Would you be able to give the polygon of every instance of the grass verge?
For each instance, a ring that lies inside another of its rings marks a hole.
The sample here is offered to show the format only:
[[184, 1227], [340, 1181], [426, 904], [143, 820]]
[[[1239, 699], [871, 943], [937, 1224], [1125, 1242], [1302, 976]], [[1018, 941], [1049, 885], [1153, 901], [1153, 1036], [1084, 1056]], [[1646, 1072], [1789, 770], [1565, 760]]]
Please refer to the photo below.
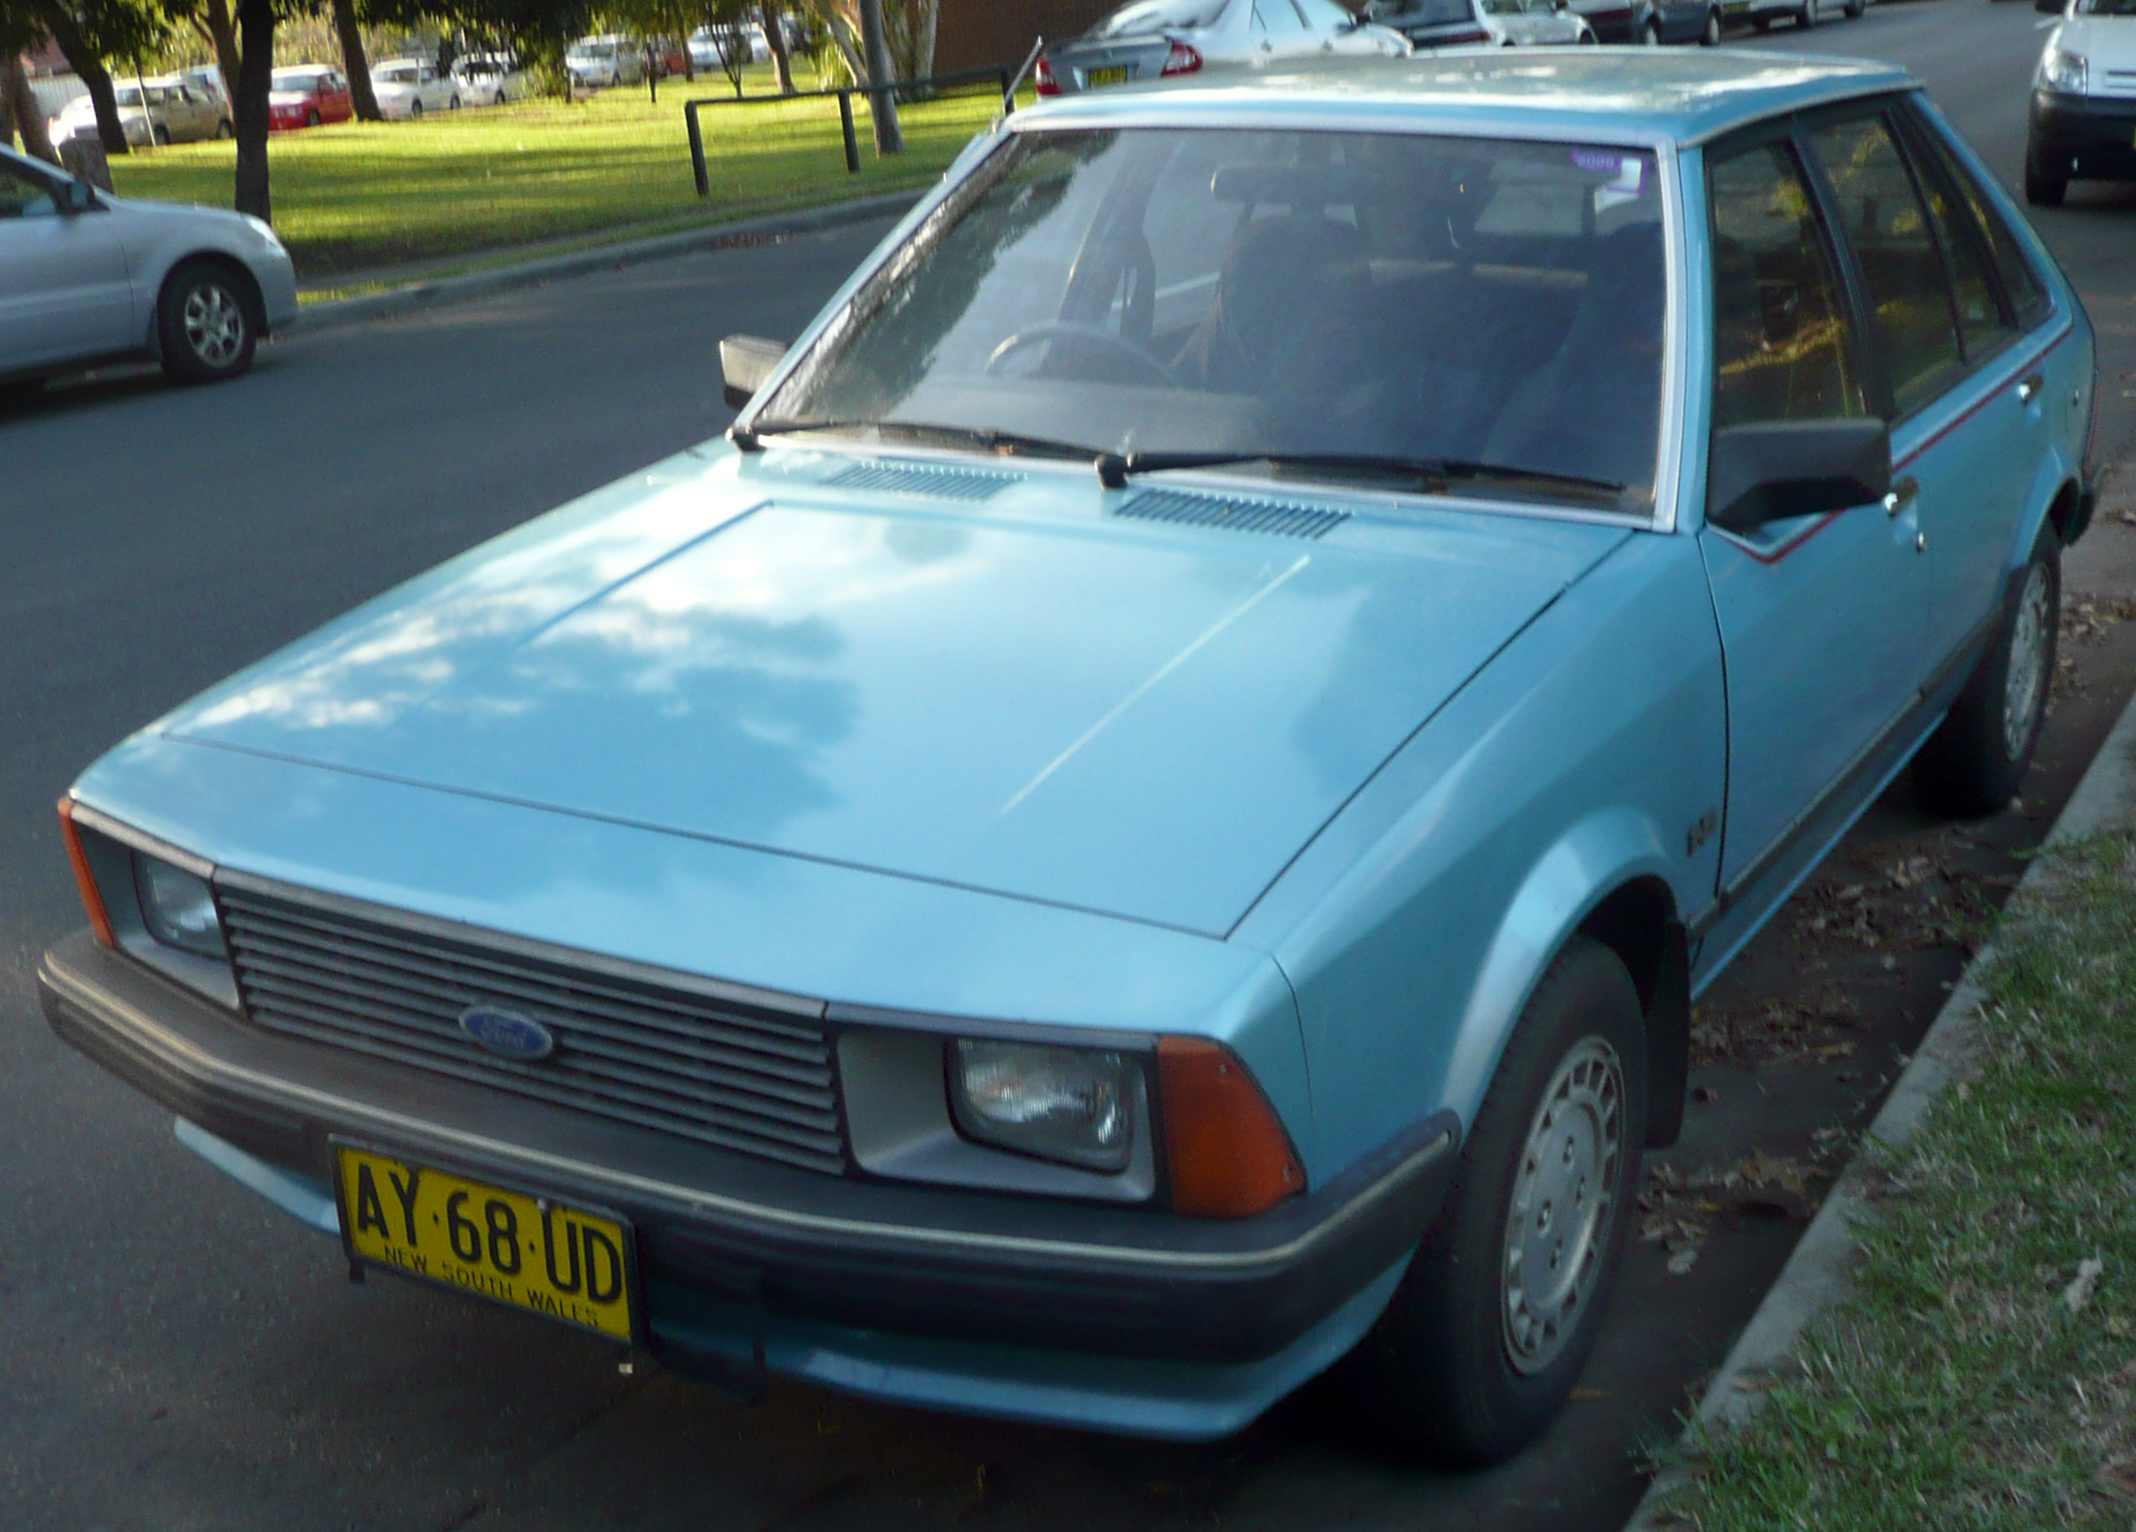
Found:
[[1909, 1148], [1873, 1165], [1878, 1221], [1857, 1231], [1865, 1254], [1855, 1295], [1812, 1326], [1797, 1345], [1794, 1364], [1749, 1423], [1698, 1443], [1688, 1487], [1665, 1508], [1699, 1532], [1947, 1532], [2136, 1524], [2136, 1091], [2136, 831], [2120, 830], [2054, 849], [2048, 873], [2013, 903], [1988, 974], [1976, 1074], [1945, 1097]]
[[[927, 184], [998, 111], [998, 94], [984, 85], [902, 108], [907, 153], [887, 160], [874, 155], [866, 109], [856, 101], [861, 172], [847, 174], [835, 100], [718, 105], [702, 111], [712, 196], [695, 196], [682, 103], [693, 96], [718, 100], [728, 95], [723, 77], [669, 83], [656, 106], [642, 90], [620, 89], [574, 104], [545, 101], [436, 113], [414, 122], [339, 125], [274, 136], [268, 151], [276, 225], [303, 278], [339, 277], [382, 266], [618, 230], [638, 233], [817, 205]], [[221, 142], [162, 148], [113, 160], [114, 187], [121, 195], [228, 207], [233, 193], [234, 145]], [[749, 90], [770, 89], [768, 78], [748, 81]]]

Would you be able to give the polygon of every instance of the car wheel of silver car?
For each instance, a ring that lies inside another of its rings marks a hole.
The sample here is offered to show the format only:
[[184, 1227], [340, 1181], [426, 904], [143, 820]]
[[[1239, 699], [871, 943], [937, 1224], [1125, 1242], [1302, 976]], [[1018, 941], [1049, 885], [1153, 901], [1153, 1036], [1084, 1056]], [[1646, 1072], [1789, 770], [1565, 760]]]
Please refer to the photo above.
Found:
[[162, 366], [172, 378], [186, 382], [219, 381], [239, 375], [250, 365], [256, 351], [257, 331], [251, 299], [237, 276], [218, 264], [202, 261], [183, 264], [167, 280], [157, 308]]
[[1700, 46], [1711, 47], [1718, 46], [1722, 39], [1722, 20], [1718, 8], [1709, 10], [1705, 24], [1700, 37]]
[[168, 146], [173, 142], [168, 127], [158, 125], [153, 129], [152, 136], [154, 144], [160, 146]]
[[2055, 673], [2060, 602], [2059, 537], [2052, 525], [2043, 527], [2029, 561], [2009, 587], [1997, 632], [1941, 726], [1922, 747], [1914, 762], [1915, 787], [1926, 807], [1953, 817], [1978, 817], [2002, 811], [2019, 790], [2036, 748]]
[[228, 140], [234, 136], [234, 129], [230, 120], [226, 118], [218, 121], [215, 136], [217, 140]]
[[1640, 39], [1643, 44], [1650, 47], [1659, 47], [1662, 41], [1660, 24], [1657, 18], [1650, 18], [1641, 31]]
[[1818, 0], [1803, 0], [1803, 4], [1795, 17], [1795, 25], [1800, 29], [1807, 30], [1815, 27], [1818, 20]]
[[1469, 1464], [1497, 1461], [1521, 1449], [1547, 1426], [1569, 1394], [1593, 1346], [1630, 1225], [1647, 1114], [1645, 1027], [1638, 993], [1622, 960], [1602, 943], [1576, 935], [1554, 960], [1527, 1005], [1467, 1138], [1449, 1197], [1387, 1310], [1347, 1365], [1366, 1405], [1363, 1421], [1405, 1455]]
[[410, 102], [409, 115], [410, 119], [419, 118], [423, 113], [424, 109], [420, 99], [415, 99]]

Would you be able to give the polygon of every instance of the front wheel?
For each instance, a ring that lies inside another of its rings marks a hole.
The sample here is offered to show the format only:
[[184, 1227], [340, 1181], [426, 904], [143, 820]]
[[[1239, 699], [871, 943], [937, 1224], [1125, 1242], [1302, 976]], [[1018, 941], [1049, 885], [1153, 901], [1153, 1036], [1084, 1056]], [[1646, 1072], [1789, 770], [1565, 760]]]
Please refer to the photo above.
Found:
[[1601, 942], [1575, 935], [1552, 963], [1528, 1003], [1463, 1147], [1448, 1199], [1379, 1322], [1348, 1363], [1366, 1406], [1364, 1422], [1405, 1455], [1472, 1465], [1497, 1461], [1516, 1453], [1544, 1430], [1567, 1398], [1595, 1342], [1631, 1219], [1647, 1111], [1645, 1028], [1637, 991], [1621, 959]]
[[409, 116], [411, 120], [420, 118], [423, 114], [424, 108], [419, 98], [411, 101], [409, 109]]
[[1818, 21], [1817, 8], [1817, 0], [1803, 0], [1803, 4], [1795, 16], [1795, 24], [1798, 29], [1807, 30], [1815, 27]]
[[173, 379], [183, 382], [211, 382], [234, 378], [249, 368], [256, 350], [257, 328], [248, 295], [232, 272], [215, 263], [198, 261], [180, 265], [166, 282], [158, 304], [158, 335], [163, 368]]
[[218, 120], [214, 136], [218, 140], [228, 140], [234, 136], [234, 126], [228, 118]]
[[1866, 0], [1849, 0], [1843, 9], [1843, 16], [1849, 20], [1860, 20], [1866, 12]]
[[2028, 202], [2036, 206], [2056, 207], [2063, 204], [2068, 184], [2066, 161], [2051, 161], [2036, 142], [2028, 142], [2024, 168], [2024, 191]]
[[1700, 37], [1700, 46], [1714, 47], [1719, 45], [1722, 39], [1722, 19], [1718, 9], [1711, 9], [1708, 13], [1705, 25]]
[[322, 120], [320, 112], [316, 109], [307, 109], [305, 120], [306, 127], [313, 128], [321, 126]]
[[2055, 670], [2060, 605], [2059, 538], [2051, 524], [2043, 527], [2028, 562], [2011, 587], [1996, 634], [1941, 726], [1925, 743], [1913, 763], [1917, 792], [1930, 810], [1954, 817], [1980, 817], [2001, 811], [2018, 792], [2037, 746]]

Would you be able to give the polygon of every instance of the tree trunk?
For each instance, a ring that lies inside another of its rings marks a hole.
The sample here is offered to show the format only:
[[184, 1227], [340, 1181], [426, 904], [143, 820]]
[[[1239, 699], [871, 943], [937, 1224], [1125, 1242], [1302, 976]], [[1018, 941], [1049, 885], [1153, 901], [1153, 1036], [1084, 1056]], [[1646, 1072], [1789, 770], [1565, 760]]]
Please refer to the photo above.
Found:
[[268, 150], [269, 111], [275, 23], [271, 0], [238, 0], [236, 15], [240, 47], [239, 72], [233, 95], [236, 142], [234, 205], [236, 210], [271, 222]]
[[781, 95], [795, 94], [791, 61], [783, 26], [783, 18], [778, 7], [770, 0], [764, 0], [760, 7], [760, 15], [772, 53], [777, 84]]
[[88, 44], [74, 16], [61, 4], [38, 7], [36, 14], [50, 29], [57, 45], [87, 89], [94, 106], [99, 135], [107, 157], [129, 154], [129, 146], [118, 112], [112, 78], [99, 56]]
[[863, 47], [868, 74], [868, 95], [876, 150], [879, 156], [901, 155], [904, 147], [893, 87], [895, 78], [885, 32], [881, 0], [859, 0]]
[[358, 121], [379, 122], [384, 120], [371, 83], [367, 59], [355, 11], [354, 0], [332, 0], [332, 18], [340, 44], [350, 90], [354, 115]]
[[9, 51], [0, 62], [0, 142], [12, 143], [13, 134], [19, 131], [24, 152], [56, 166], [61, 163], [49, 138], [43, 114], [31, 89], [19, 55]]
[[239, 50], [227, 0], [204, 0], [204, 23], [226, 91], [235, 92], [239, 71]]
[[921, 13], [920, 25], [915, 48], [915, 78], [929, 78], [934, 74], [939, 14], [939, 0], [917, 0]]

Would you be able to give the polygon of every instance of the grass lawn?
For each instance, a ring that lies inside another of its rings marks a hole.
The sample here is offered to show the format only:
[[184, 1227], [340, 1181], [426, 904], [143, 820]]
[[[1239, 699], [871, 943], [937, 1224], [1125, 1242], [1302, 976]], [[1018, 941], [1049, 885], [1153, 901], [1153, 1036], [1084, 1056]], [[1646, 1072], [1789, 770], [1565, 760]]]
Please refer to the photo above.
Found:
[[2136, 832], [2124, 830], [2055, 850], [2046, 887], [2020, 896], [1987, 979], [1980, 1074], [1943, 1099], [1922, 1134], [1881, 1168], [1881, 1222], [1866, 1231], [1858, 1295], [1808, 1331], [1795, 1352], [1798, 1365], [1746, 1427], [1706, 1444], [1689, 1491], [1673, 1505], [1684, 1524], [1709, 1532], [1958, 1532], [2136, 1526]]
[[[417, 122], [339, 125], [273, 136], [269, 151], [274, 220], [303, 278], [342, 275], [370, 267], [605, 231], [737, 217], [926, 184], [997, 113], [999, 97], [985, 85], [901, 109], [908, 152], [892, 160], [875, 157], [867, 111], [856, 101], [861, 173], [846, 173], [835, 100], [714, 107], [702, 112], [712, 191], [709, 201], [695, 196], [682, 103], [692, 97], [732, 97], [725, 76], [713, 74], [691, 87], [667, 81], [655, 106], [642, 88], [621, 88], [569, 106], [550, 100], [429, 115]], [[235, 145], [221, 141], [137, 152], [111, 162], [120, 195], [230, 206]], [[745, 89], [770, 93], [769, 68], [751, 71]]]

